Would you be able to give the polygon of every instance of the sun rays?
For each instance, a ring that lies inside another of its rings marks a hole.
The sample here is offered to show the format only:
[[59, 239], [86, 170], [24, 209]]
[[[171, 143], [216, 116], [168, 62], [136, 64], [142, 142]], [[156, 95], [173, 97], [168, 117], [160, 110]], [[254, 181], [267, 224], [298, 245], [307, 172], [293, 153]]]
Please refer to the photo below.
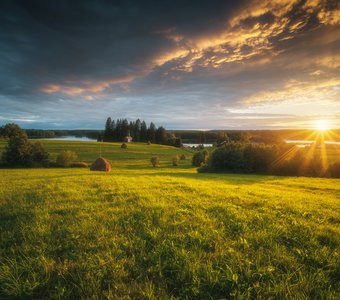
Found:
[[326, 121], [320, 120], [315, 123], [315, 130], [311, 131], [307, 130], [301, 130], [289, 134], [289, 138], [297, 137], [303, 135], [305, 139], [301, 140], [291, 141], [294, 142], [292, 146], [277, 158], [272, 165], [274, 167], [287, 163], [293, 159], [298, 161], [299, 171], [303, 174], [306, 170], [317, 169], [322, 174], [324, 174], [332, 160], [328, 156], [335, 156], [340, 158], [340, 146], [334, 141], [339, 141], [340, 137], [334, 131], [330, 130]]

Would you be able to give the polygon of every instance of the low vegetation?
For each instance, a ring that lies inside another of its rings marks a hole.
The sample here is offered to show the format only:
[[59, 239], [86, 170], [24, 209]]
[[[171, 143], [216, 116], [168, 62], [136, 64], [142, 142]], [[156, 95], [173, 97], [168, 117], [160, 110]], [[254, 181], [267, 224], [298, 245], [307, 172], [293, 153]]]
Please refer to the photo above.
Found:
[[70, 166], [77, 158], [77, 154], [76, 153], [72, 151], [66, 150], [67, 151], [63, 151], [57, 156], [56, 161], [56, 162], [59, 166], [66, 167]]
[[339, 179], [292, 178], [256, 175], [216, 174], [197, 174], [195, 168], [180, 166], [175, 168], [171, 166], [130, 168], [123, 160], [121, 165], [116, 164], [110, 173], [92, 172], [86, 169], [0, 169], [0, 233], [0, 298], [66, 298], [70, 299], [89, 298], [180, 299], [225, 299], [236, 298], [289, 299], [337, 299], [340, 291], [339, 281], [340, 211], [339, 203], [340, 189]]
[[[206, 150], [198, 152], [193, 156], [192, 163], [195, 167], [201, 165], [198, 172], [225, 172], [248, 173], [254, 173], [291, 176], [338, 177], [337, 168], [338, 162], [333, 164], [328, 162], [328, 157], [327, 150], [325, 145], [315, 143], [310, 146], [303, 148], [293, 145], [282, 144], [276, 145], [255, 144], [245, 143], [228, 142], [212, 150], [210, 155]], [[336, 149], [333, 151], [338, 154], [334, 159], [340, 160], [340, 151]]]

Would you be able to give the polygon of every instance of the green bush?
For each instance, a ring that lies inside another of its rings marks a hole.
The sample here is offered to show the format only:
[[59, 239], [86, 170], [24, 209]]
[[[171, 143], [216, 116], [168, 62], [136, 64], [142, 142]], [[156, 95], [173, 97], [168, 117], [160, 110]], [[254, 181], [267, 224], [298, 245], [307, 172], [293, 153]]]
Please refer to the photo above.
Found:
[[227, 143], [223, 146], [215, 149], [211, 154], [207, 162], [207, 170], [216, 171], [233, 171], [231, 172], [246, 171], [245, 161], [243, 155], [243, 151], [245, 146], [244, 144], [232, 142], [233, 143]]
[[45, 150], [40, 142], [37, 142], [32, 145], [32, 157], [34, 162], [38, 163], [42, 163], [47, 161], [49, 156], [49, 153]]
[[172, 162], [173, 166], [178, 166], [179, 159], [178, 155], [176, 155], [172, 157]]
[[208, 152], [207, 150], [203, 150], [195, 153], [192, 158], [192, 165], [198, 167], [206, 163], [208, 158], [209, 153]]
[[260, 144], [248, 144], [243, 151], [244, 165], [248, 172], [265, 173], [269, 171], [273, 162], [278, 158], [278, 151], [277, 147], [268, 145]]
[[151, 157], [150, 161], [153, 167], [156, 167], [159, 163], [159, 161], [158, 157], [154, 156], [155, 157]]
[[61, 166], [66, 167], [68, 166], [77, 159], [77, 155], [75, 152], [71, 151], [63, 151], [57, 156], [56, 161], [56, 163]]

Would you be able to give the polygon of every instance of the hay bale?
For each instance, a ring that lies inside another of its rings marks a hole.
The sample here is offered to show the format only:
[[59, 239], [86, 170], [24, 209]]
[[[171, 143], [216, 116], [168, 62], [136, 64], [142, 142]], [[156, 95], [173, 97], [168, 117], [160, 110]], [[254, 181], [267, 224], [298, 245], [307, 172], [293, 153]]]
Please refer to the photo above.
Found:
[[105, 159], [101, 157], [100, 157], [96, 159], [96, 160], [91, 166], [90, 170], [93, 171], [104, 171], [109, 172], [111, 169], [110, 163]]
[[123, 143], [121, 146], [122, 149], [127, 149], [127, 147], [128, 147], [126, 143]]

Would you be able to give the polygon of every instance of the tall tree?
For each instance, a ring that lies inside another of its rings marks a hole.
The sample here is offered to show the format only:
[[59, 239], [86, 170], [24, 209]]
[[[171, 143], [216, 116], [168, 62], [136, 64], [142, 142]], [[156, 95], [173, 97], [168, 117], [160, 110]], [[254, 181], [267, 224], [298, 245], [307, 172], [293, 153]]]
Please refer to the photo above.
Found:
[[104, 141], [108, 142], [113, 140], [113, 132], [112, 121], [111, 117], [108, 117], [105, 125], [104, 135], [103, 137]]
[[160, 126], [156, 131], [156, 143], [161, 144], [166, 144], [167, 136], [167, 135], [166, 131], [164, 127]]
[[140, 136], [140, 140], [143, 142], [146, 142], [148, 140], [147, 131], [147, 126], [144, 120], [143, 120], [141, 124]]
[[140, 119], [137, 119], [135, 123], [134, 122], [133, 135], [134, 139], [136, 142], [140, 142], [141, 138], [140, 136], [141, 132], [141, 123]]
[[152, 122], [151, 122], [147, 132], [148, 132], [148, 139], [151, 143], [155, 143], [156, 141], [156, 127], [154, 123]]

